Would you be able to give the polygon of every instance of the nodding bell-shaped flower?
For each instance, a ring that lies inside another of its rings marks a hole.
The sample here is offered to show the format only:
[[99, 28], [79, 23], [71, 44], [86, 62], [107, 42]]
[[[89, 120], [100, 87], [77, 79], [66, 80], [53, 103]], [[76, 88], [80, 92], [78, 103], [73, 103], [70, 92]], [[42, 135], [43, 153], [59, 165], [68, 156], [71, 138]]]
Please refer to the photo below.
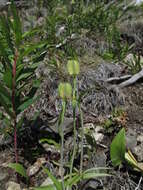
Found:
[[67, 64], [67, 69], [69, 74], [75, 76], [79, 74], [80, 70], [79, 62], [75, 60], [69, 60]]
[[60, 83], [58, 87], [58, 90], [60, 98], [64, 100], [71, 99], [72, 95], [72, 87], [70, 83]]

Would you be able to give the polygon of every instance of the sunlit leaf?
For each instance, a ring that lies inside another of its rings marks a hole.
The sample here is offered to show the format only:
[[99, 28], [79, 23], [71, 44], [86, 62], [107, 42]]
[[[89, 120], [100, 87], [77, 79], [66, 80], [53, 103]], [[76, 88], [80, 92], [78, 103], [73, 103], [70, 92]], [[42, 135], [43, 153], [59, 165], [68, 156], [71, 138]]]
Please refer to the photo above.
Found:
[[60, 149], [60, 145], [53, 140], [51, 139], [49, 139], [45, 138], [47, 139], [43, 138], [45, 139], [40, 139], [40, 143], [45, 143], [46, 142], [51, 145], [54, 145], [59, 151]]
[[56, 190], [58, 189], [54, 186], [56, 185], [50, 185], [46, 186], [33, 188], [33, 190]]
[[17, 82], [22, 81], [20, 80], [25, 80], [26, 79], [32, 75], [33, 75], [33, 72], [26, 72], [28, 73], [24, 73], [19, 76], [16, 81]]
[[45, 172], [46, 173], [47, 173], [50, 178], [53, 182], [57, 190], [62, 190], [62, 185], [60, 181], [59, 183], [59, 180], [55, 178], [51, 172], [46, 168], [43, 167], [43, 168]]
[[26, 175], [26, 170], [21, 164], [17, 163], [9, 163], [8, 166], [9, 167], [13, 169], [22, 176], [26, 178], [28, 178], [27, 173]]
[[100, 177], [103, 177], [112, 176], [106, 173], [102, 173], [90, 172], [92, 173], [87, 173], [83, 174], [82, 179], [88, 179]]
[[110, 155], [113, 165], [116, 166], [120, 165], [125, 159], [125, 149], [126, 151], [125, 142], [125, 130], [126, 129], [122, 128], [113, 140], [111, 144], [110, 151]]

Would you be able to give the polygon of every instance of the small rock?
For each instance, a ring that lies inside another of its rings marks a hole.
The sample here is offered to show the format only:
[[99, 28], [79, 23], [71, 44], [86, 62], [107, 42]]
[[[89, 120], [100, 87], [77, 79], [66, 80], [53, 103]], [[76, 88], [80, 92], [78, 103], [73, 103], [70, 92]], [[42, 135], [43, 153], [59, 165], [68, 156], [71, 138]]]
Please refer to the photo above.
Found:
[[137, 159], [138, 162], [142, 162], [143, 160], [143, 144], [141, 144], [137, 146], [134, 148], [134, 154], [136, 155]]
[[93, 138], [94, 136], [95, 141], [99, 143], [102, 142], [103, 138], [104, 138], [104, 134], [102, 133], [103, 129], [102, 127], [98, 126], [97, 126], [94, 131], [93, 134]]
[[4, 173], [0, 173], [0, 182], [4, 180], [4, 178], [5, 180], [8, 174], [3, 172]]
[[97, 151], [94, 157], [94, 164], [98, 167], [106, 167], [106, 163], [107, 157], [103, 151], [99, 151], [98, 153]]
[[46, 179], [41, 185], [42, 186], [46, 186], [54, 184], [53, 183], [53, 182], [49, 177], [47, 178]]
[[143, 143], [143, 135], [138, 135], [137, 138], [137, 142]]
[[36, 174], [40, 169], [41, 168], [41, 164], [47, 163], [46, 162], [45, 158], [41, 158], [37, 159], [37, 161], [33, 164], [35, 165], [30, 166], [27, 170], [27, 175], [31, 177], [32, 176]]
[[88, 181], [83, 188], [83, 190], [90, 190], [103, 189], [103, 186], [99, 180], [95, 179], [92, 179]]
[[[139, 162], [142, 162], [143, 160], [143, 135], [138, 135], [138, 136], [134, 134], [134, 136], [129, 140], [128, 138], [128, 144], [130, 144], [130, 148], [137, 158], [138, 163]], [[132, 146], [134, 148], [131, 149]]]
[[9, 181], [6, 185], [6, 190], [21, 190], [20, 185], [15, 182]]
[[[59, 134], [58, 120], [57, 119], [55, 120], [54, 118], [54, 122], [48, 124], [48, 126], [45, 125], [40, 127], [39, 132], [42, 133], [52, 133]], [[63, 127], [64, 133], [65, 135], [71, 132], [72, 132], [73, 128], [73, 118], [64, 117], [64, 120], [62, 124], [61, 123], [61, 127]]]
[[89, 133], [90, 134], [91, 132], [91, 136], [94, 138], [95, 142], [101, 143], [102, 139], [103, 141], [104, 136], [103, 132], [102, 134], [103, 130], [103, 127], [99, 126], [97, 126], [95, 127], [93, 123], [87, 123], [84, 125], [84, 129], [85, 133]]
[[126, 143], [127, 149], [132, 150], [130, 151], [134, 152], [134, 149], [137, 145], [137, 136], [135, 131], [131, 129], [128, 129], [126, 136]]

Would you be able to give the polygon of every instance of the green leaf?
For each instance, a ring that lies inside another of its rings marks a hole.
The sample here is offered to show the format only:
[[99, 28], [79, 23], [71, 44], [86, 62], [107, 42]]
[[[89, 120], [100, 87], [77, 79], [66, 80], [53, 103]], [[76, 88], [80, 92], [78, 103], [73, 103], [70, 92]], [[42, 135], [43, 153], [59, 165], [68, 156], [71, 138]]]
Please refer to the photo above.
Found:
[[54, 184], [57, 190], [62, 190], [62, 186], [60, 182], [59, 183], [58, 179], [56, 179], [50, 171], [46, 168], [45, 169], [42, 165], [43, 170], [44, 168], [45, 173], [47, 173], [49, 177], [50, 177]]
[[125, 160], [131, 165], [135, 167], [139, 166], [138, 165], [138, 163], [130, 151], [129, 151], [125, 153]]
[[12, 111], [12, 107], [8, 105], [6, 97], [4, 95], [0, 94], [0, 103], [4, 108], [8, 115], [9, 115], [12, 119], [14, 115]]
[[125, 143], [125, 130], [126, 129], [122, 128], [113, 140], [111, 144], [110, 151], [110, 155], [113, 165], [116, 166], [120, 165], [125, 159], [125, 152], [126, 148]]
[[11, 89], [12, 89], [12, 71], [9, 69], [7, 69], [4, 74], [3, 76], [3, 80], [7, 86], [8, 87]]
[[19, 106], [17, 110], [21, 112], [23, 111], [31, 105], [37, 101], [40, 97], [38, 96], [39, 97], [29, 99], [27, 100]]
[[35, 27], [37, 28], [33, 28], [30, 30], [25, 32], [22, 36], [23, 39], [28, 39], [26, 38], [32, 37], [36, 34], [40, 33], [41, 32], [41, 28], [39, 27]]
[[16, 7], [13, 0], [12, 1], [11, 6], [11, 10], [13, 18], [13, 22], [12, 23], [13, 29], [15, 36], [15, 42], [17, 47], [20, 45], [22, 37], [22, 31], [21, 22], [19, 16], [17, 12]]
[[97, 177], [101, 177], [112, 176], [110, 174], [106, 173], [106, 170], [109, 170], [111, 168], [103, 167], [99, 167], [95, 168], [92, 168], [87, 170], [83, 172], [82, 177], [84, 179], [88, 179]]
[[6, 41], [8, 46], [12, 51], [13, 52], [14, 52], [13, 43], [12, 45], [12, 40], [11, 36], [10, 27], [8, 23], [8, 20], [7, 20], [5, 15], [1, 15], [0, 17], [0, 21], [1, 31], [3, 36]]
[[2, 100], [0, 100], [4, 102], [2, 103], [6, 103], [4, 104], [8, 107], [12, 106], [12, 104], [8, 97], [1, 93], [0, 92], [0, 96]]
[[24, 68], [24, 64], [19, 63], [21, 64], [17, 65], [16, 70], [16, 81], [17, 79], [21, 74]]
[[40, 139], [40, 143], [42, 143], [46, 142], [51, 145], [54, 145], [59, 151], [60, 149], [60, 145], [53, 140], [51, 139], [47, 139], [43, 138], [45, 139]]
[[66, 186], [68, 186], [72, 187], [72, 185], [76, 184], [82, 179], [82, 175], [77, 174], [75, 175], [70, 179], [66, 181], [68, 182], [65, 182]]
[[49, 186], [37, 187], [32, 190], [57, 190], [55, 186], [56, 185], [47, 185]]
[[7, 104], [7, 105], [11, 105], [11, 100], [12, 102], [11, 97], [11, 92], [9, 91], [8, 90], [3, 84], [3, 83], [0, 82], [0, 95], [4, 96], [6, 100]]
[[101, 172], [100, 173], [102, 172], [103, 174], [103, 170], [105, 173], [106, 170], [110, 170], [110, 168], [106, 167], [95, 167], [97, 168], [93, 168], [87, 169], [88, 170], [84, 171], [84, 175], [86, 173], [97, 172], [95, 173], [99, 172], [97, 173]]
[[88, 179], [100, 177], [103, 177], [112, 176], [106, 173], [102, 173], [90, 172], [92, 173], [87, 173], [83, 174], [82, 179]]
[[38, 42], [38, 43], [26, 46], [27, 45], [23, 46], [24, 50], [23, 48], [22, 52], [20, 56], [20, 60], [21, 59], [25, 56], [27, 56], [37, 49], [40, 48], [41, 48], [47, 44], [47, 42], [43, 41], [45, 42]]
[[16, 127], [18, 128], [16, 129], [20, 129], [23, 123], [24, 119], [24, 114], [17, 123]]
[[26, 178], [28, 178], [27, 173], [26, 175], [26, 170], [21, 164], [17, 163], [9, 163], [8, 166], [9, 167], [13, 169], [22, 176]]
[[16, 81], [17, 82], [22, 81], [20, 80], [24, 80], [31, 76], [33, 73], [34, 72], [26, 72], [28, 73], [24, 73], [19, 76]]

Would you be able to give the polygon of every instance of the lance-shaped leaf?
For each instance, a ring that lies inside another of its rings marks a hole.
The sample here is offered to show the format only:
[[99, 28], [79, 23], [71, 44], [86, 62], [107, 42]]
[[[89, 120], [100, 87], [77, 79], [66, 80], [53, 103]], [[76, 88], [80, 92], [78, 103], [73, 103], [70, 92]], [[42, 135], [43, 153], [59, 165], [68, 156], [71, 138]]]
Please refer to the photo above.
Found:
[[122, 128], [113, 140], [111, 144], [110, 151], [110, 155], [113, 165], [116, 166], [120, 165], [125, 159], [125, 149], [126, 151], [125, 142], [125, 130], [126, 129]]
[[54, 186], [56, 185], [47, 185], [49, 186], [37, 187], [32, 190], [56, 190], [58, 189]]
[[13, 169], [22, 176], [26, 178], [28, 178], [26, 171], [26, 170], [21, 164], [17, 163], [12, 163], [8, 164], [8, 168], [9, 167]]
[[19, 113], [23, 111], [29, 107], [31, 105], [37, 101], [40, 97], [39, 96], [35, 98], [36, 97], [34, 97], [24, 101], [17, 109], [17, 113]]
[[11, 10], [13, 18], [13, 21], [11, 21], [11, 25], [13, 29], [14, 35], [15, 33], [15, 43], [17, 47], [20, 45], [22, 37], [22, 31], [21, 22], [19, 16], [17, 12], [16, 7], [13, 0], [12, 1], [11, 6]]
[[12, 70], [9, 68], [8, 67], [3, 76], [3, 80], [8, 88], [12, 89]]
[[62, 190], [62, 185], [60, 181], [59, 183], [59, 180], [55, 178], [51, 172], [46, 168], [45, 169], [42, 165], [43, 170], [44, 168], [45, 173], [47, 173], [50, 178], [53, 182], [57, 190]]
[[10, 29], [10, 27], [8, 21], [8, 20], [5, 15], [1, 15], [0, 17], [0, 21], [1, 31], [3, 38], [4, 38], [7, 45], [12, 52], [14, 52], [14, 50], [12, 40]]

